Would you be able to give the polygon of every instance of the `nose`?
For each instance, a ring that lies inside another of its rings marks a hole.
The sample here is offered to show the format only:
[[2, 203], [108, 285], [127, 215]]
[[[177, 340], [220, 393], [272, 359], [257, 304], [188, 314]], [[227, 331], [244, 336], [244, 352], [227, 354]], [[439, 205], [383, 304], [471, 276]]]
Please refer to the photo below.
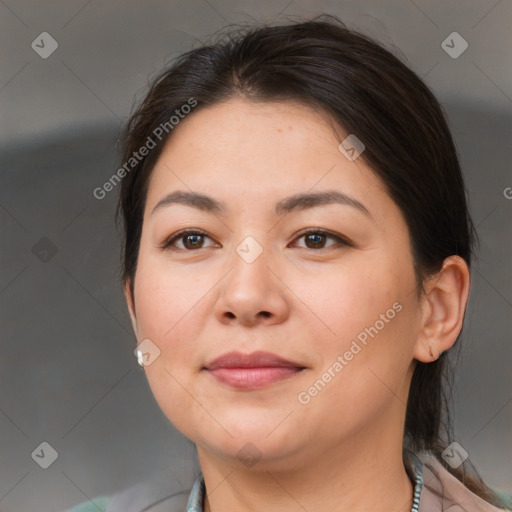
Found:
[[219, 284], [220, 288], [219, 296], [215, 308], [215, 314], [220, 322], [226, 324], [238, 324], [248, 327], [252, 327], [261, 324], [271, 325], [283, 322], [289, 314], [289, 307], [286, 294], [287, 288], [271, 261], [270, 251], [264, 250], [252, 263], [235, 253], [231, 261], [231, 270]]

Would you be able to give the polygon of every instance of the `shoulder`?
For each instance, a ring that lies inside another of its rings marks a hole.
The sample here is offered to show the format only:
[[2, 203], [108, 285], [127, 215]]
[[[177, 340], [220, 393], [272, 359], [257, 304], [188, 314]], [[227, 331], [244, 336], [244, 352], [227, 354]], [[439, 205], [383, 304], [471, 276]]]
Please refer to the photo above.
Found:
[[508, 494], [500, 490], [498, 490], [494, 489], [495, 493], [500, 497], [505, 504], [508, 509], [512, 510], [512, 494]]
[[[147, 511], [150, 507], [151, 512], [183, 512], [187, 504], [189, 496], [189, 491], [185, 491], [158, 498], [146, 496], [142, 503], [141, 495], [136, 493], [136, 487], [128, 489], [121, 493], [109, 497], [102, 496], [82, 503], [66, 511], [67, 512], [125, 512], [128, 510], [135, 512]], [[133, 510], [134, 502], [136, 502], [136, 508]]]
[[423, 471], [423, 488], [421, 493], [420, 508], [420, 512], [424, 510], [441, 511], [447, 502], [458, 505], [464, 510], [475, 512], [501, 512], [504, 510], [512, 510], [512, 496], [499, 490], [492, 489], [503, 500], [506, 505], [506, 509], [496, 507], [476, 495], [446, 469], [442, 465], [432, 454], [424, 452], [415, 454], [422, 461]]
[[85, 502], [65, 512], [128, 512], [140, 512], [144, 511], [159, 512], [183, 512], [187, 506], [191, 491], [191, 486], [185, 489], [175, 480], [171, 474], [166, 473], [161, 475], [153, 475], [150, 479], [127, 488], [113, 495], [99, 497], [87, 502]]

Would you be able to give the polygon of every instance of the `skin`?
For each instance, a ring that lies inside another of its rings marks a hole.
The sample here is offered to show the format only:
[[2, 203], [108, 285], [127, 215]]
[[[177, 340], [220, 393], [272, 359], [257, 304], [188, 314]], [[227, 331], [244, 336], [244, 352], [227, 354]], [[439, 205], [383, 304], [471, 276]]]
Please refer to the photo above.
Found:
[[[408, 512], [412, 505], [413, 486], [404, 469], [401, 452], [406, 401], [416, 360], [430, 362], [452, 346], [460, 332], [469, 291], [469, 273], [465, 262], [455, 255], [446, 259], [440, 272], [425, 282], [425, 293], [417, 298], [410, 239], [404, 217], [382, 183], [360, 157], [350, 162], [337, 147], [347, 135], [339, 126], [334, 130], [325, 114], [295, 102], [255, 103], [237, 98], [192, 113], [175, 128], [152, 173], [146, 203], [133, 298], [126, 281], [125, 296], [138, 343], [149, 337], [162, 353], [145, 370], [151, 389], [162, 411], [181, 432], [196, 444], [207, 491], [205, 511], [291, 511], [308, 510]], [[217, 356], [234, 350], [247, 353], [262, 349], [300, 363], [306, 369], [287, 379], [255, 391], [236, 390], [219, 382], [202, 367]], [[396, 302], [403, 307], [308, 404], [299, 403], [298, 394], [306, 390], [349, 349], [356, 336], [375, 323]], [[276, 215], [273, 204], [294, 194], [331, 190], [344, 192], [366, 205], [371, 217], [348, 205], [332, 204]], [[176, 203], [150, 212], [165, 195], [176, 190], [200, 192], [226, 203], [227, 213], [220, 215]], [[158, 244], [183, 228], [194, 228], [206, 233], [198, 248], [182, 237], [174, 243], [176, 250], [158, 248]], [[335, 239], [324, 238], [316, 246], [300, 233], [307, 228], [323, 229], [350, 239], [351, 245], [337, 244]], [[248, 264], [236, 251], [238, 244], [251, 235], [264, 251], [254, 262]], [[236, 455], [248, 442], [259, 459], [251, 468]]]

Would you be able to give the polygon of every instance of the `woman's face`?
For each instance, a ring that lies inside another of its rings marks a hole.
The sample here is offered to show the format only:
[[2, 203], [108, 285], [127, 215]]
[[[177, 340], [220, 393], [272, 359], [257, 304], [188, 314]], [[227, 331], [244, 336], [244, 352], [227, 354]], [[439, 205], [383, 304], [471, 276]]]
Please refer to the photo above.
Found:
[[[129, 300], [138, 342], [146, 341], [145, 371], [156, 400], [169, 420], [201, 449], [230, 463], [249, 465], [249, 459], [274, 468], [309, 461], [343, 445], [358, 449], [374, 437], [380, 443], [384, 434], [401, 440], [404, 414], [420, 317], [408, 230], [400, 210], [389, 197], [382, 182], [360, 158], [347, 158], [325, 116], [295, 102], [253, 103], [238, 98], [189, 114], [174, 130], [153, 171], [148, 188], [135, 284], [135, 314]], [[212, 362], [225, 354], [250, 355], [262, 351], [269, 357], [227, 357], [218, 364]], [[350, 135], [337, 128], [341, 141]], [[195, 232], [175, 236], [184, 228]], [[201, 200], [188, 194], [206, 196]]]

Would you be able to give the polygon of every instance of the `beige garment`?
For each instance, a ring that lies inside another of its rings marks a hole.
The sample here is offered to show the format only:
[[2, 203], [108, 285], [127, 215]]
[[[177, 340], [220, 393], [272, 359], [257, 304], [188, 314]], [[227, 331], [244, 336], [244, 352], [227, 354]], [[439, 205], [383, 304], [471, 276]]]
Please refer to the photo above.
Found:
[[[507, 509], [498, 508], [485, 501], [472, 492], [446, 469], [441, 464], [433, 455], [424, 452], [417, 454], [423, 465], [423, 485], [419, 508], [419, 512], [500, 512]], [[434, 491], [436, 491], [444, 497], [437, 496]]]

